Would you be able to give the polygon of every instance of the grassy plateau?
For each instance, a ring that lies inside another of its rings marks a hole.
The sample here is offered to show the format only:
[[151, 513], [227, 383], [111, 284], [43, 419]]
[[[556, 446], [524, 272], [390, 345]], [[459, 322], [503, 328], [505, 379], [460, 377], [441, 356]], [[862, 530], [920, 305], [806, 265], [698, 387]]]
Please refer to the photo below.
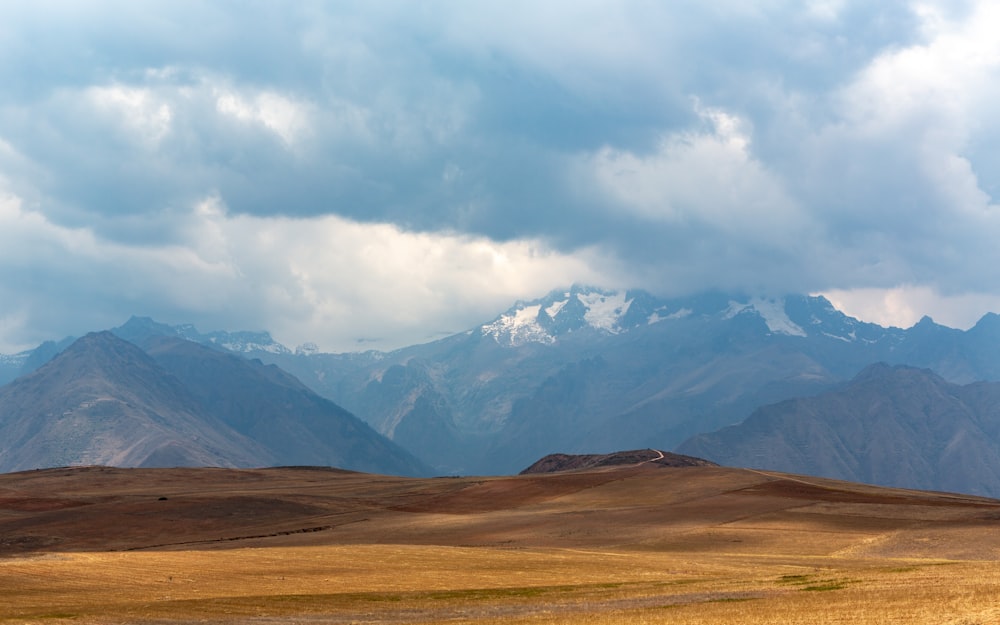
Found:
[[411, 479], [302, 468], [249, 470], [68, 468], [0, 475], [0, 623], [304, 623], [629, 623], [711, 624], [844, 623], [988, 624], [1000, 621], [1000, 502], [976, 497], [881, 488], [813, 478], [717, 467], [667, 468], [640, 464], [595, 470], [512, 477]]

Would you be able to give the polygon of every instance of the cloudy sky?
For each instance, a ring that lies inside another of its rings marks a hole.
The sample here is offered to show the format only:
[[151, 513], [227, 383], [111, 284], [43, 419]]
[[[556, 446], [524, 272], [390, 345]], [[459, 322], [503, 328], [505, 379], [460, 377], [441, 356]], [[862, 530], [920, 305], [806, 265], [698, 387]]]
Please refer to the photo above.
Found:
[[490, 319], [512, 303], [576, 282], [678, 295], [717, 288], [763, 294], [824, 293], [856, 317], [906, 327], [926, 313], [951, 326], [967, 327], [986, 311], [1000, 309], [1000, 5], [991, 1], [868, 2], [863, 0], [670, 2], [636, 0], [359, 2], [55, 1], [0, 2], [0, 352], [9, 353], [47, 339], [118, 325], [134, 314], [212, 329], [267, 329], [290, 347], [309, 340], [329, 351], [395, 347], [463, 330]]

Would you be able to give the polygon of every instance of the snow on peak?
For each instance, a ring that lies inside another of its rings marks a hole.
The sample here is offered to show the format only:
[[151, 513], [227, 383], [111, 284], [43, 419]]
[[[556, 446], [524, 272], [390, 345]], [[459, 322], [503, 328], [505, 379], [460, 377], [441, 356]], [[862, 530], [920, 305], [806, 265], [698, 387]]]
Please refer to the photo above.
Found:
[[691, 315], [694, 312], [689, 308], [682, 308], [672, 313], [664, 316], [660, 314], [661, 310], [652, 311], [647, 320], [647, 324], [651, 325], [663, 321], [674, 319], [682, 319]]
[[268, 332], [212, 332], [206, 337], [210, 343], [218, 345], [229, 351], [240, 353], [264, 352], [275, 354], [286, 354], [293, 353], [288, 348], [274, 340]]
[[754, 311], [761, 316], [770, 331], [775, 334], [806, 337], [807, 333], [790, 319], [785, 310], [785, 300], [781, 298], [770, 298], [755, 297], [745, 304], [733, 301], [729, 301], [729, 307], [725, 316], [729, 318], [748, 310]]
[[491, 336], [499, 343], [507, 343], [516, 346], [531, 342], [552, 343], [555, 339], [539, 324], [538, 319], [542, 304], [535, 304], [517, 308], [511, 313], [502, 315], [492, 323], [482, 326], [483, 335]]
[[584, 316], [585, 321], [592, 327], [614, 333], [619, 330], [619, 321], [627, 312], [633, 300], [626, 300], [626, 292], [617, 292], [608, 294], [595, 292], [577, 294], [578, 299], [583, 303], [587, 310]]
[[593, 289], [574, 288], [571, 292], [554, 292], [544, 299], [526, 303], [520, 303], [491, 323], [481, 327], [482, 334], [493, 337], [498, 343], [516, 346], [531, 342], [549, 344], [555, 342], [557, 335], [579, 328], [589, 327], [602, 332], [615, 334], [623, 330], [621, 322], [634, 300], [624, 292], [606, 292]]
[[545, 311], [549, 317], [554, 319], [556, 316], [569, 301], [570, 293], [565, 293], [566, 299], [559, 301], [554, 302], [549, 306], [545, 310]]

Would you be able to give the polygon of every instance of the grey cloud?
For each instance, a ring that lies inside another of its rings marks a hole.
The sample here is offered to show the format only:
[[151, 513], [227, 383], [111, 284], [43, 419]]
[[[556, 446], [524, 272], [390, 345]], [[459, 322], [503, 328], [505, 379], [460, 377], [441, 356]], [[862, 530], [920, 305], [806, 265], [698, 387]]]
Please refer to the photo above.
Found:
[[[217, 197], [233, 223], [242, 217], [265, 230], [271, 217], [316, 221], [333, 214], [373, 226], [386, 223], [429, 236], [459, 235], [501, 242], [535, 241], [563, 259], [595, 251], [624, 281], [666, 292], [719, 288], [809, 291], [920, 284], [943, 290], [1000, 290], [985, 266], [995, 266], [995, 206], [1000, 176], [996, 161], [995, 66], [973, 67], [945, 84], [912, 86], [910, 109], [892, 110], [892, 90], [920, 82], [897, 55], [945, 43], [908, 2], [659, 3], [638, 1], [615, 3], [279, 3], [129, 2], [38, 3], [0, 6], [0, 192], [11, 193], [55, 227], [93, 235], [95, 253], [60, 266], [60, 238], [47, 241], [53, 261], [23, 272], [6, 260], [0, 272], [10, 296], [40, 281], [46, 302], [87, 300], [86, 286], [60, 291], [62, 282], [99, 283], [74, 271], [112, 276], [96, 293], [111, 311], [225, 316], [188, 302], [171, 287], [159, 296], [139, 287], [142, 272], [164, 272], [167, 254], [149, 257], [131, 274], [101, 254], [110, 247], [182, 251], [192, 246], [193, 206]], [[204, 280], [239, 301], [250, 301], [289, 278], [234, 254], [247, 283]], [[943, 3], [941, 24], [976, 42], [962, 27], [981, 5]], [[270, 314], [288, 319], [309, 295], [289, 287], [287, 306]], [[900, 85], [882, 84], [873, 66], [899, 62]], [[322, 283], [348, 300], [357, 292], [327, 280]], [[251, 245], [252, 236], [231, 234], [230, 245]], [[204, 287], [190, 267], [182, 272], [196, 290]]]

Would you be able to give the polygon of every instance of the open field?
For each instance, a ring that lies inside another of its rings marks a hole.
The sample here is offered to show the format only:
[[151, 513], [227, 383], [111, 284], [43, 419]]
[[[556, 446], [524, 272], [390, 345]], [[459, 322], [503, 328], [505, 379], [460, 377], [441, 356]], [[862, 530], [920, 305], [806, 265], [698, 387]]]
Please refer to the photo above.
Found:
[[574, 473], [492, 478], [409, 479], [310, 469], [236, 471], [213, 469], [177, 470], [61, 469], [0, 476], [0, 623], [559, 623], [580, 621], [602, 624], [649, 623], [951, 623], [967, 625], [1000, 621], [1000, 502], [980, 498], [877, 488], [819, 479], [710, 467], [667, 469], [646, 464]]

